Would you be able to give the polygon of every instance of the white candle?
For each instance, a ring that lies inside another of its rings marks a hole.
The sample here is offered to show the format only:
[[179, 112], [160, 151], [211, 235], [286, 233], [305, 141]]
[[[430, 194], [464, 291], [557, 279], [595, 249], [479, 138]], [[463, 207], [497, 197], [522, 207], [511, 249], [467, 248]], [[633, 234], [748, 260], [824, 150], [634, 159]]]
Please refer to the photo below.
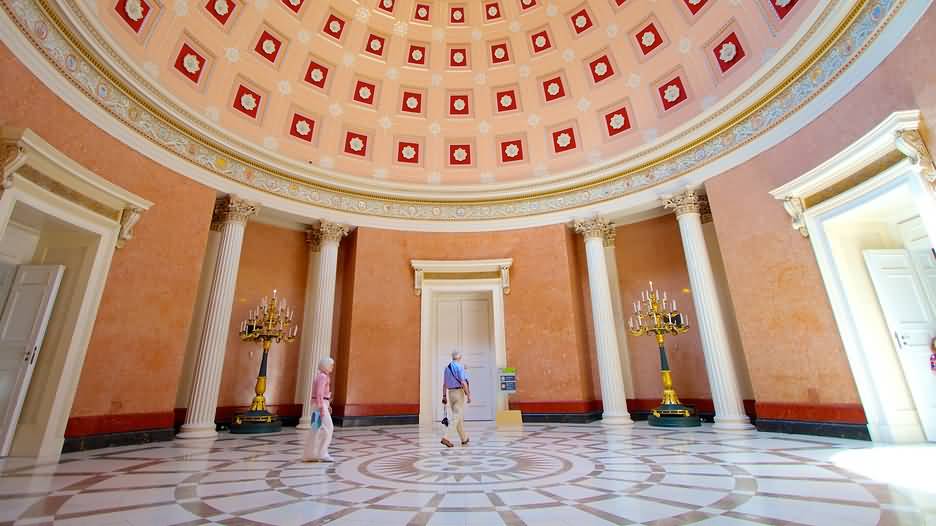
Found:
[[678, 311], [676, 302], [675, 298], [672, 302], [672, 307], [673, 311]]
[[653, 282], [651, 281], [649, 281], [649, 287], [652, 292], [653, 289]]

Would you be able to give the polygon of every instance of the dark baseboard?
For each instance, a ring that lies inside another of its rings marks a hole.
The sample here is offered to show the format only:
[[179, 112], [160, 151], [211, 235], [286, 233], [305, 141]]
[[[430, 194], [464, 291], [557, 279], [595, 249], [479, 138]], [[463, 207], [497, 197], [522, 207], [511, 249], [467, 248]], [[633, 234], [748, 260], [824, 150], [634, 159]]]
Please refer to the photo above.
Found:
[[602, 411], [592, 411], [583, 413], [522, 413], [522, 421], [525, 423], [556, 423], [577, 424], [588, 423], [600, 420]]
[[340, 427], [360, 427], [371, 426], [394, 425], [417, 425], [419, 419], [418, 415], [384, 415], [380, 416], [332, 416], [334, 425]]
[[764, 419], [756, 419], [755, 426], [758, 431], [822, 436], [871, 441], [870, 435], [866, 424], [800, 421], [794, 420]]
[[[633, 421], [646, 421], [651, 411], [645, 410], [633, 410], [635, 411], [630, 411], [630, 415]], [[714, 412], [709, 412], [703, 411], [697, 413], [703, 423], [714, 423]]]
[[92, 435], [80, 437], [65, 438], [62, 449], [62, 453], [66, 453], [120, 446], [136, 445], [173, 440], [175, 432], [171, 427], [164, 429], [156, 429]]

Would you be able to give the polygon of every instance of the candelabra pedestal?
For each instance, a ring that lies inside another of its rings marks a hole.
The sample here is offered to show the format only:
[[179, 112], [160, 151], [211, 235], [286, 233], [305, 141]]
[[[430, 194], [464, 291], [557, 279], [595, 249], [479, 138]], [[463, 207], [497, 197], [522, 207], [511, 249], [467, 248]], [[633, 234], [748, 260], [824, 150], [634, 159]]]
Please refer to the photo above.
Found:
[[243, 341], [261, 342], [262, 348], [262, 358], [255, 386], [255, 394], [249, 410], [235, 414], [230, 425], [230, 432], [236, 434], [256, 434], [278, 432], [283, 426], [280, 418], [267, 410], [265, 397], [267, 378], [268, 355], [273, 343], [294, 341], [298, 328], [292, 323], [293, 311], [285, 306], [285, 301], [278, 303], [275, 289], [269, 302], [264, 298], [259, 308], [251, 312], [249, 317], [241, 325], [240, 336]]
[[663, 393], [661, 405], [651, 411], [648, 417], [648, 424], [657, 427], [696, 427], [701, 426], [701, 421], [694, 408], [681, 404], [673, 387], [671, 374], [664, 344], [660, 342], [659, 347], [661, 366], [661, 375], [663, 387]]
[[634, 315], [629, 322], [631, 334], [636, 336], [647, 335], [654, 336], [658, 346], [661, 365], [660, 369], [663, 388], [661, 405], [651, 410], [648, 416], [648, 424], [657, 427], [701, 427], [701, 421], [694, 408], [681, 404], [673, 387], [671, 372], [665, 347], [665, 334], [675, 335], [686, 333], [689, 328], [685, 315], [678, 311], [675, 300], [671, 301], [668, 309], [666, 294], [660, 295], [651, 282], [649, 290], [641, 293], [641, 300], [634, 303]]
[[283, 427], [280, 417], [268, 411], [265, 404], [265, 397], [268, 353], [272, 342], [266, 339], [263, 343], [263, 350], [260, 368], [255, 386], [255, 396], [249, 410], [245, 412], [235, 414], [230, 425], [230, 432], [236, 434], [254, 434], [278, 432]]

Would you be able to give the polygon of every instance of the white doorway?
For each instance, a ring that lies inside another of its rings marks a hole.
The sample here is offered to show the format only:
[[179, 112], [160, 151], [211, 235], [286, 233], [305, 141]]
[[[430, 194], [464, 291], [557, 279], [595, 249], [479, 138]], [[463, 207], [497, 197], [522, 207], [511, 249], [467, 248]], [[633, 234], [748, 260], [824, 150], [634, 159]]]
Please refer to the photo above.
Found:
[[510, 291], [509, 272], [512, 259], [443, 261], [413, 260], [415, 292], [421, 296], [420, 347], [420, 393], [419, 422], [421, 426], [437, 423], [442, 419], [441, 393], [444, 368], [450, 360], [453, 346], [460, 346], [469, 373], [473, 400], [466, 415], [469, 420], [493, 420], [497, 412], [507, 410], [507, 395], [499, 391], [499, 385], [495, 380], [498, 370], [507, 366], [504, 308], [504, 295]]
[[[11, 265], [20, 266], [22, 282], [8, 286], [24, 303], [14, 312], [8, 308], [0, 317], [0, 346], [14, 354], [22, 349], [20, 360], [30, 359], [28, 368], [19, 367], [7, 377], [0, 414], [4, 455], [55, 460], [61, 455], [66, 427], [115, 248], [132, 239], [134, 225], [151, 203], [111, 183], [69, 159], [29, 130], [3, 129], [0, 133], [0, 144], [14, 154], [0, 167], [3, 184], [0, 190], [0, 286], [5, 292]], [[37, 345], [36, 336], [46, 315], [47, 319], [41, 345]], [[58, 286], [53, 309], [42, 308], [42, 304], [51, 302], [55, 282]], [[34, 294], [16, 293], [18, 287], [33, 289]], [[28, 269], [44, 269], [34, 273]]]
[[449, 292], [436, 294], [434, 299], [433, 332], [435, 362], [434, 369], [440, 372], [433, 398], [436, 405], [432, 414], [442, 415], [443, 411], [441, 403], [442, 389], [441, 380], [442, 372], [451, 359], [452, 351], [457, 350], [463, 353], [462, 363], [468, 372], [472, 402], [465, 407], [465, 421], [485, 421], [494, 420], [496, 413], [495, 379], [496, 367], [493, 333], [493, 313], [490, 294]]

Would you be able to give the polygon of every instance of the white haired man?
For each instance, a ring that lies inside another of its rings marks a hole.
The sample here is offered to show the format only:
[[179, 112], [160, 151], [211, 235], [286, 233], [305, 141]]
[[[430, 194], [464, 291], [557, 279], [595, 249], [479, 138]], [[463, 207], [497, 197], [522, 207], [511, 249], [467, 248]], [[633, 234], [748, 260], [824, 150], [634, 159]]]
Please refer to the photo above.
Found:
[[313, 381], [312, 394], [314, 409], [318, 416], [318, 424], [309, 431], [305, 443], [303, 455], [303, 462], [333, 462], [334, 460], [328, 453], [333, 433], [333, 423], [330, 414], [330, 379], [329, 374], [334, 370], [334, 360], [328, 356], [319, 360], [318, 371]]
[[[470, 403], [471, 399], [468, 375], [464, 367], [461, 363], [462, 355], [458, 350], [452, 352], [452, 361], [448, 364], [443, 373], [442, 400], [443, 405], [449, 404], [451, 411], [450, 425], [455, 428], [463, 446], [468, 444], [469, 438], [464, 429], [464, 407], [466, 403]], [[449, 440], [448, 435], [449, 428], [445, 427], [441, 443], [447, 447], [453, 447], [453, 443]]]

